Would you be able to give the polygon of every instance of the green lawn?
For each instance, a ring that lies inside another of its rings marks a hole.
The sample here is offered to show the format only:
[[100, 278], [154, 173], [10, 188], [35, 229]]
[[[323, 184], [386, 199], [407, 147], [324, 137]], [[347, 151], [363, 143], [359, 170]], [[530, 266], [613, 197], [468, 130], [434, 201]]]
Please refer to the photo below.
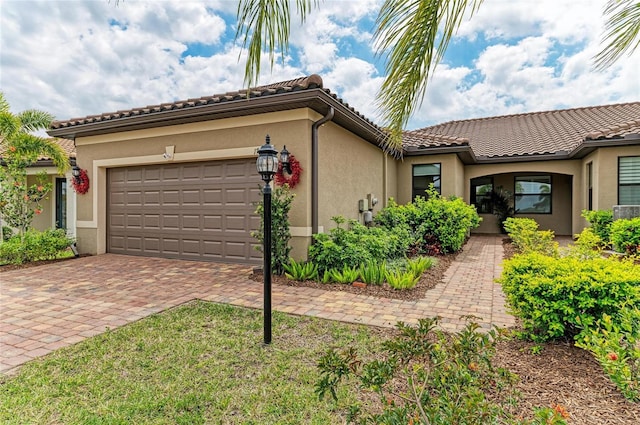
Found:
[[23, 366], [16, 376], [0, 378], [0, 423], [5, 424], [288, 424], [320, 424], [345, 423], [343, 405], [353, 401], [345, 390], [340, 397], [341, 403], [338, 407], [327, 400], [321, 402], [313, 392], [318, 375], [315, 363], [328, 347], [357, 346], [361, 352], [371, 352], [381, 342], [381, 336], [375, 329], [305, 317], [273, 313], [273, 344], [267, 347], [262, 345], [262, 312], [204, 302], [193, 302], [81, 342]]

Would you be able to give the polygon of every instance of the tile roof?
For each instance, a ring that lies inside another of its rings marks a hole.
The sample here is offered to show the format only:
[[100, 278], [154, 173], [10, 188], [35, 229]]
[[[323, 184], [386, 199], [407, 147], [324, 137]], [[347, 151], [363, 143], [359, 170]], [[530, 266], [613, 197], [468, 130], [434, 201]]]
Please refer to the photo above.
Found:
[[[69, 158], [76, 158], [76, 151], [75, 142], [72, 140], [61, 138], [49, 138], [48, 140], [52, 141], [58, 144], [63, 150]], [[52, 159], [46, 156], [41, 156], [36, 160], [41, 161], [46, 161]], [[0, 152], [0, 160], [2, 156], [2, 152]]]
[[536, 155], [563, 154], [567, 155], [588, 140], [613, 139], [621, 138], [631, 134], [640, 134], [640, 102], [629, 103], [520, 114], [467, 120], [453, 121], [404, 133], [403, 147], [410, 150], [465, 145], [469, 146], [477, 158], [504, 158]]
[[321, 89], [359, 117], [377, 128], [375, 124], [354, 109], [336, 95], [331, 93], [329, 89], [323, 89], [323, 79], [317, 74], [270, 84], [244, 90], [239, 90], [184, 100], [117, 111], [60, 121], [54, 121], [51, 126], [53, 130], [93, 123], [110, 121], [125, 118], [152, 114], [167, 111], [184, 109], [213, 104], [222, 104], [228, 102], [265, 97], [313, 89]]
[[[58, 144], [63, 150], [69, 158], [76, 158], [76, 151], [75, 142], [72, 140], [61, 138], [50, 138], [49, 140], [54, 142]], [[52, 159], [45, 156], [41, 156], [38, 160], [47, 160]]]

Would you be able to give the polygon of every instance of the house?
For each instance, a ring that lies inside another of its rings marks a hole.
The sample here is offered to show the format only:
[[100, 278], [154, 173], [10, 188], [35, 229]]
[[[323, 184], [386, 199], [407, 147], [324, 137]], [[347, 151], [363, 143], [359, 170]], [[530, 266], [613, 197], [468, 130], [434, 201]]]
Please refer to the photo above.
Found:
[[[365, 210], [379, 211], [392, 198], [404, 204], [433, 183], [443, 195], [456, 195], [483, 208], [482, 197], [488, 189], [501, 186], [514, 192], [519, 215], [536, 217], [542, 228], [551, 228], [559, 234], [578, 233], [585, 224], [579, 213], [584, 208], [604, 209], [621, 202], [639, 202], [640, 172], [640, 103], [635, 103], [453, 122], [404, 133], [403, 158], [399, 159], [379, 148], [385, 132], [324, 87], [320, 76], [311, 76], [251, 89], [54, 122], [48, 134], [75, 141], [79, 166], [87, 171], [91, 184], [88, 193], [77, 197], [77, 235], [80, 252], [98, 254], [103, 252], [202, 260], [258, 263], [262, 260], [249, 231], [258, 227], [254, 203], [260, 199], [260, 177], [255, 169], [256, 152], [268, 135], [278, 151], [284, 147], [296, 157], [303, 169], [290, 216], [294, 257], [304, 258], [313, 234], [332, 227], [331, 217], [338, 215], [363, 221]], [[480, 232], [498, 232], [493, 215], [480, 211], [485, 219]]]
[[[37, 176], [43, 172], [46, 174], [46, 181], [52, 184], [52, 189], [47, 198], [41, 201], [42, 209], [42, 213], [35, 215], [32, 223], [32, 227], [41, 231], [52, 228], [62, 228], [67, 230], [67, 234], [71, 237], [75, 237], [75, 194], [70, 183], [72, 176], [70, 171], [64, 176], [59, 174], [51, 159], [45, 156], [41, 156], [38, 160], [27, 169], [27, 185], [30, 186], [37, 183]], [[74, 164], [76, 154], [73, 140], [63, 139], [52, 139], [52, 141], [60, 145], [69, 158], [70, 162]]]

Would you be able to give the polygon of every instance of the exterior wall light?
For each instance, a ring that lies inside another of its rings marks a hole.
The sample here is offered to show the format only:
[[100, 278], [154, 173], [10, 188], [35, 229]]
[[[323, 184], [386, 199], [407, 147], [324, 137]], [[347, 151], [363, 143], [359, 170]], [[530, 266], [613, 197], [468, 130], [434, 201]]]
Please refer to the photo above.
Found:
[[77, 184], [81, 183], [80, 182], [80, 176], [81, 172], [80, 168], [76, 165], [75, 164], [72, 168], [72, 175]]
[[285, 172], [288, 174], [292, 174], [291, 166], [290, 165], [289, 152], [286, 148], [286, 144], [285, 146], [284, 144], [283, 149], [280, 153], [280, 160], [282, 164], [283, 170]]

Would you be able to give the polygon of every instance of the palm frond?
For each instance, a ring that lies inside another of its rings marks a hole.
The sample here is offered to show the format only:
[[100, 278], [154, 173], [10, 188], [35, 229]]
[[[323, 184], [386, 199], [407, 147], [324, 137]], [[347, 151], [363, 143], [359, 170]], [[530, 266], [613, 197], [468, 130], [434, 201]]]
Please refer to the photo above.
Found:
[[610, 66], [618, 60], [624, 53], [632, 54], [640, 44], [640, 2], [633, 0], [610, 0], [604, 10], [604, 15], [608, 17], [605, 27], [605, 33], [602, 39], [602, 43], [606, 46], [594, 57], [596, 69], [602, 70]]
[[415, 109], [420, 106], [430, 78], [435, 68], [442, 58], [450, 41], [466, 15], [472, 16], [481, 4], [483, 0], [386, 0], [382, 6], [377, 19], [374, 37], [377, 55], [386, 57], [386, 77], [378, 95], [378, 101], [390, 135], [385, 141], [386, 149], [395, 151], [401, 147], [402, 139], [402, 132]]
[[12, 139], [12, 144], [16, 149], [17, 155], [29, 164], [36, 162], [41, 157], [50, 158], [60, 174], [64, 174], [69, 168], [69, 163], [67, 155], [59, 144], [57, 144], [54, 140], [23, 132], [15, 135]]
[[3, 92], [0, 91], [0, 113], [9, 113], [10, 111], [10, 107], [8, 102], [5, 97]]
[[30, 132], [34, 131], [48, 129], [54, 119], [53, 115], [47, 112], [33, 109], [29, 109], [19, 113], [16, 115], [21, 122], [21, 124], [23, 131]]
[[[248, 55], [245, 67], [245, 83], [247, 87], [256, 86], [260, 75], [262, 51], [266, 48], [272, 69], [274, 65], [276, 53], [280, 52], [283, 63], [289, 48], [289, 39], [291, 24], [291, 17], [290, 2], [286, 0], [241, 0], [238, 5], [237, 13], [238, 23], [235, 39], [243, 38], [243, 48], [248, 48]], [[303, 23], [309, 12], [318, 4], [318, 0], [296, 0], [297, 11]]]

